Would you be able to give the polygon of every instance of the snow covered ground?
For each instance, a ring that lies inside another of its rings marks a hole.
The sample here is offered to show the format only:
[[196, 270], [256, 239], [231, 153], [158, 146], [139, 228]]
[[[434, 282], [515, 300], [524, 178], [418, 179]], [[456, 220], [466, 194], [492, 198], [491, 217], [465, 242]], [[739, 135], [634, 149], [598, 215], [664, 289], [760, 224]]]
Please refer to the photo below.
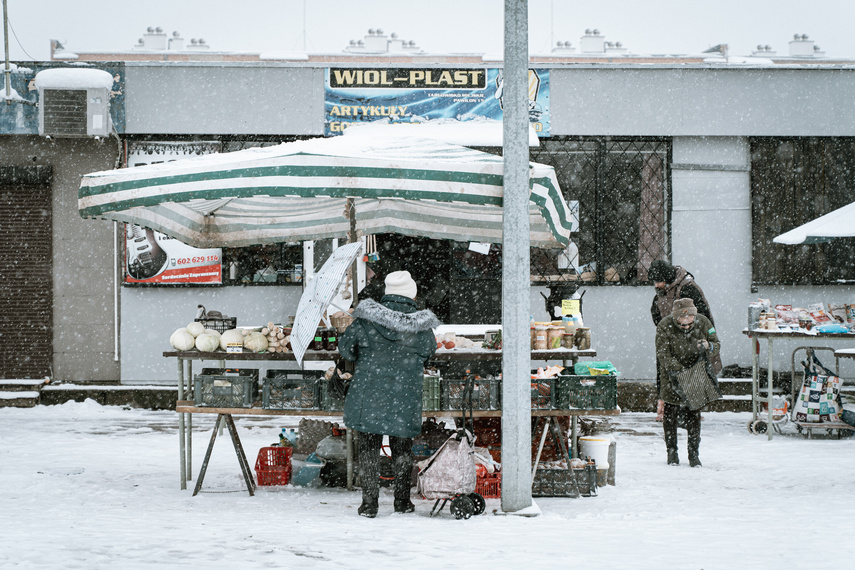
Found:
[[[791, 430], [772, 441], [747, 433], [748, 413], [704, 413], [700, 470], [686, 466], [685, 432], [680, 430], [681, 466], [666, 467], [661, 431], [652, 414], [628, 413], [611, 421], [617, 432], [616, 486], [600, 488], [599, 497], [574, 499], [536, 498], [543, 515], [533, 518], [487, 515], [456, 521], [445, 510], [441, 517], [429, 518], [430, 503], [417, 500], [415, 515], [392, 514], [392, 496], [383, 490], [380, 515], [371, 521], [355, 514], [361, 495], [341, 489], [259, 488], [254, 498], [246, 493], [228, 436], [218, 440], [201, 494], [179, 490], [177, 424], [176, 413], [108, 407], [90, 401], [24, 409], [0, 409], [0, 567], [43, 568], [477, 568], [739, 568], [845, 568], [855, 556], [855, 543], [848, 536], [855, 505], [855, 438], [806, 440]], [[276, 441], [283, 418], [235, 418], [251, 465], [259, 448]], [[194, 474], [199, 470], [214, 417], [194, 416]], [[488, 513], [500, 507], [500, 500], [488, 500]], [[285, 418], [294, 427], [299, 418]]]

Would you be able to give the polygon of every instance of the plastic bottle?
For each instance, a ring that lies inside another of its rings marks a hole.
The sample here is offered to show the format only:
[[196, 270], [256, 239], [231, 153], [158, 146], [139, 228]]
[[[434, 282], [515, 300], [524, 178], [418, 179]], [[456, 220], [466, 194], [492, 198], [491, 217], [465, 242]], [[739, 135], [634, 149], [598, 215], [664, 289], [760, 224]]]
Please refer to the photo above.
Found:
[[282, 428], [280, 435], [280, 447], [292, 447], [292, 443], [288, 437], [288, 433], [285, 428]]
[[297, 435], [295, 428], [291, 428], [287, 433], [287, 438], [290, 442], [293, 445], [291, 446], [296, 445]]

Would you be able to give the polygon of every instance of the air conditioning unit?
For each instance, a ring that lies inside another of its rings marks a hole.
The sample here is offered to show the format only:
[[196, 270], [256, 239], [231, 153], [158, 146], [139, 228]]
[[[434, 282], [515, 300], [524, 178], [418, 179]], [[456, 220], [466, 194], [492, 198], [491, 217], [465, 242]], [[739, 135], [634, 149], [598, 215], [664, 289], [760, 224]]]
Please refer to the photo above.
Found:
[[109, 100], [113, 79], [106, 71], [91, 69], [62, 68], [41, 71], [36, 76], [35, 82], [39, 93], [39, 135], [59, 138], [109, 136], [112, 129]]

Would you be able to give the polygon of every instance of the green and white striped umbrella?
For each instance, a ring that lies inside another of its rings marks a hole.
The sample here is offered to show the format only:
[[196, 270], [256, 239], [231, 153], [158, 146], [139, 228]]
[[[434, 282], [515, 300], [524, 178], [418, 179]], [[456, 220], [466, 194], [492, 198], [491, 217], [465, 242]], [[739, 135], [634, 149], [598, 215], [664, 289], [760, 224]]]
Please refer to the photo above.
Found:
[[[361, 234], [395, 233], [440, 239], [502, 243], [503, 158], [493, 155], [432, 140], [394, 138], [389, 140], [361, 137], [338, 137], [285, 143], [281, 145], [206, 156], [153, 165], [92, 173], [82, 177], [78, 203], [81, 217], [108, 219], [148, 227], [196, 247], [238, 247], [247, 245], [348, 236], [350, 225], [345, 208], [347, 199], [353, 199], [357, 231]], [[569, 242], [572, 218], [551, 166], [530, 163], [530, 242], [534, 247], [563, 247]]]

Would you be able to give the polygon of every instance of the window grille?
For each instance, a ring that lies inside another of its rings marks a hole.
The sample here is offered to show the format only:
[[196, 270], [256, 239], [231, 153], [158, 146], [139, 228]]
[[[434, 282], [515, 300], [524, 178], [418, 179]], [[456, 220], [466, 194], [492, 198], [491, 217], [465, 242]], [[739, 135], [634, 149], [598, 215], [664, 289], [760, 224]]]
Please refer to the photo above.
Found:
[[781, 284], [812, 285], [855, 282], [855, 265], [852, 261], [855, 250], [855, 239], [845, 238], [819, 244], [793, 246], [773, 243], [774, 237], [852, 202], [855, 198], [855, 138], [757, 138], [751, 140], [752, 260], [753, 283], [775, 285]]
[[571, 258], [572, 248], [562, 253], [551, 250], [532, 250], [531, 261], [532, 281], [546, 284], [580, 281], [587, 285], [600, 284], [634, 284], [647, 283], [647, 270], [652, 260], [670, 258], [670, 168], [671, 142], [665, 139], [615, 139], [607, 138], [587, 139], [554, 138], [540, 142], [541, 146], [531, 151], [531, 160], [553, 166], [565, 199], [571, 202], [578, 202], [579, 231], [572, 236], [578, 251], [578, 259]]

